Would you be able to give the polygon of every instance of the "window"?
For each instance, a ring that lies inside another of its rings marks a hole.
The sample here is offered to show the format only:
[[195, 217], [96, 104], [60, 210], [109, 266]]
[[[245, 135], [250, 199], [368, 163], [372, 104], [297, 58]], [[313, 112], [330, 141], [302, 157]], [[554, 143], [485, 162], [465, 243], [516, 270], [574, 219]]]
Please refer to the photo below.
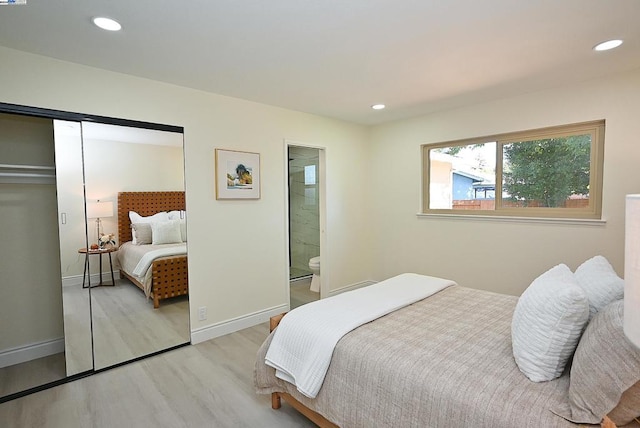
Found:
[[305, 165], [304, 168], [304, 177], [305, 185], [315, 185], [316, 183], [316, 165], [312, 164], [313, 165]]
[[305, 205], [313, 206], [317, 205], [316, 190], [316, 165], [314, 164], [304, 166], [304, 171], [305, 191], [304, 189], [305, 197]]
[[422, 145], [423, 169], [423, 213], [536, 217], [599, 219], [601, 215], [604, 120], [466, 140]]

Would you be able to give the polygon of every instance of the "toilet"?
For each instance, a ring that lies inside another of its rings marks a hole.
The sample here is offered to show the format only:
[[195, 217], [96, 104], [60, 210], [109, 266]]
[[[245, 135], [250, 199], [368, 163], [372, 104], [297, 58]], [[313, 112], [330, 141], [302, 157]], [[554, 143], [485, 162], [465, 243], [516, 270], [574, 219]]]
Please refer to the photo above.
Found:
[[320, 292], [320, 256], [316, 256], [309, 260], [309, 268], [313, 274], [311, 283], [310, 287], [310, 291], [316, 292]]

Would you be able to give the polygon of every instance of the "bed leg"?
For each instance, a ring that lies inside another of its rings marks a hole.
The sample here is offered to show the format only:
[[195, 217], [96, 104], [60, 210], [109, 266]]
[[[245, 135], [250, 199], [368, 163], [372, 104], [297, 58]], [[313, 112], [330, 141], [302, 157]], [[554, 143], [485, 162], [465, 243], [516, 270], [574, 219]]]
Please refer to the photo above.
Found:
[[606, 415], [601, 423], [601, 428], [617, 428], [616, 424], [609, 418]]
[[276, 392], [275, 392], [271, 394], [272, 408], [273, 409], [277, 409], [281, 408], [281, 400], [280, 395]]
[[279, 324], [282, 319], [286, 314], [287, 313], [283, 313], [270, 317], [270, 332], [272, 332]]
[[153, 303], [154, 309], [160, 308], [158, 307], [160, 306], [158, 297], [154, 295]]

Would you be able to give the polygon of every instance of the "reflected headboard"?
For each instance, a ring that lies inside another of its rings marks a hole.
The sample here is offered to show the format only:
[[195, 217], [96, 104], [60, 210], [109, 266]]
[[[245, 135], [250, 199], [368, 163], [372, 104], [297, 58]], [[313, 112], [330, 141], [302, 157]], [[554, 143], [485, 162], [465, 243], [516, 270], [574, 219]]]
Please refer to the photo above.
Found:
[[149, 216], [161, 211], [186, 210], [185, 195], [185, 191], [159, 191], [157, 192], [119, 192], [117, 212], [118, 218], [118, 240], [119, 244], [132, 240], [132, 236], [129, 215], [129, 211], [134, 211], [143, 216]]

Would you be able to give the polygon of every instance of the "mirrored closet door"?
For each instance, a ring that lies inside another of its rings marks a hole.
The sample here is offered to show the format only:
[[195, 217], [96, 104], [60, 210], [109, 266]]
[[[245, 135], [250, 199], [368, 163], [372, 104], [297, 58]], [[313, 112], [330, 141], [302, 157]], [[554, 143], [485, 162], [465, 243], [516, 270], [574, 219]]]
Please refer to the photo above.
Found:
[[82, 255], [78, 253], [77, 248], [87, 247], [87, 224], [85, 218], [84, 175], [82, 152], [82, 131], [80, 122], [53, 120], [54, 130], [56, 162], [56, 181], [60, 236], [59, 240], [60, 250], [60, 264], [62, 272], [62, 287], [64, 322], [64, 344], [67, 376], [73, 376], [93, 369], [92, 335], [91, 324], [90, 289], [83, 286], [84, 274]]
[[[88, 122], [83, 122], [82, 126], [89, 243], [97, 246], [99, 235], [117, 237], [118, 250], [110, 253], [88, 255], [91, 274], [91, 300], [93, 333], [94, 363], [97, 370], [189, 342], [190, 338], [188, 294], [182, 284], [170, 284], [168, 293], [159, 288], [182, 274], [186, 277], [186, 212], [184, 204], [184, 181], [183, 138], [181, 133]], [[143, 266], [144, 258], [156, 251], [176, 260], [171, 266], [170, 279], [162, 278], [163, 272], [153, 274], [153, 266]], [[132, 240], [132, 217], [140, 239], [134, 244]], [[101, 214], [91, 212], [96, 205], [106, 207], [106, 211]], [[116, 270], [114, 286], [112, 282], [109, 257]], [[173, 226], [164, 236], [160, 236], [162, 228], [154, 225]], [[154, 308], [154, 296], [163, 298]], [[102, 258], [102, 280], [99, 274], [100, 258]], [[99, 228], [96, 220], [101, 215]], [[97, 286], [101, 282], [106, 285]]]
[[[91, 116], [17, 106], [0, 104], [0, 215], [4, 224], [0, 231], [0, 289], [4, 295], [0, 302], [0, 402], [74, 378], [188, 343], [190, 338], [187, 278], [183, 143], [181, 128], [153, 124], [147, 129], [136, 125], [106, 124]], [[147, 269], [136, 269], [138, 262], [120, 257], [126, 250], [139, 256], [159, 248], [161, 251]], [[130, 218], [135, 217], [149, 236], [134, 243]], [[154, 241], [148, 219], [157, 214], [162, 220]], [[164, 268], [180, 273], [171, 277], [161, 273]]]

